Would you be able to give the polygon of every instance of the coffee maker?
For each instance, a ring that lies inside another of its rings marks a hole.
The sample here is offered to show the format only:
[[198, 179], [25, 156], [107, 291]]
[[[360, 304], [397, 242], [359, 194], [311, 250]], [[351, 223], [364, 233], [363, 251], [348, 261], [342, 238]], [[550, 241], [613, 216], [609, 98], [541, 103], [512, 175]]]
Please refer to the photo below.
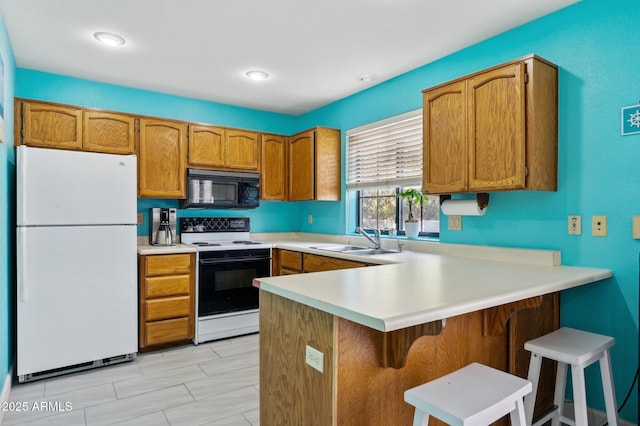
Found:
[[175, 245], [176, 227], [176, 208], [151, 208], [151, 228], [149, 236], [151, 245], [167, 246], [171, 246]]

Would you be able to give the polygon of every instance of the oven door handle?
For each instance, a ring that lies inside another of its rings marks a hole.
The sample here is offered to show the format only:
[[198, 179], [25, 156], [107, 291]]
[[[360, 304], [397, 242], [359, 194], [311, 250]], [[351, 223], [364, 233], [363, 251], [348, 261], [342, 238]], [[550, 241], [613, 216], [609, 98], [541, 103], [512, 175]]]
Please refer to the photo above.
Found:
[[207, 265], [224, 264], [245, 262], [262, 261], [271, 259], [268, 257], [261, 256], [257, 257], [255, 256], [253, 257], [238, 257], [230, 258], [208, 259], [200, 259], [199, 262], [202, 265]]

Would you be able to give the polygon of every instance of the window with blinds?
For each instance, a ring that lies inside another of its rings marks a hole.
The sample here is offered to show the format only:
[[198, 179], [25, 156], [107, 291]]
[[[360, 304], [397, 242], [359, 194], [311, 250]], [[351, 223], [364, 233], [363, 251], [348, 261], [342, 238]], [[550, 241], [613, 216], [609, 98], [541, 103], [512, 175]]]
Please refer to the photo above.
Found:
[[373, 128], [364, 127], [347, 132], [348, 142], [347, 185], [348, 189], [364, 189], [378, 187], [387, 187], [421, 185], [422, 179], [422, 112], [418, 110], [374, 124]]

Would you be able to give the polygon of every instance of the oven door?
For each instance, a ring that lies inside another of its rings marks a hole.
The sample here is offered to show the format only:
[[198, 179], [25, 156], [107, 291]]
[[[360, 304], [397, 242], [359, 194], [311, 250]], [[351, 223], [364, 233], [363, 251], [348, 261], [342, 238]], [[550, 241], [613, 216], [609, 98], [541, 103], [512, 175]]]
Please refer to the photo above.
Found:
[[200, 253], [198, 287], [198, 316], [200, 317], [246, 310], [257, 309], [259, 305], [259, 290], [252, 284], [254, 278], [270, 276], [270, 268], [271, 262], [269, 249], [255, 249], [253, 250], [222, 251], [204, 252]]

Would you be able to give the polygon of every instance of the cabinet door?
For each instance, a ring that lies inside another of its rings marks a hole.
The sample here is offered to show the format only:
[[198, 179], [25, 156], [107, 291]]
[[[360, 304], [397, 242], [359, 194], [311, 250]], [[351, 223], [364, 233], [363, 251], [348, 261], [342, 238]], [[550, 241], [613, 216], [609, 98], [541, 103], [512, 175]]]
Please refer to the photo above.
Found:
[[129, 115], [95, 111], [83, 111], [83, 129], [84, 133], [83, 142], [83, 149], [86, 151], [120, 154], [135, 154], [134, 135], [134, 117]]
[[315, 183], [314, 176], [315, 152], [314, 144], [315, 140], [315, 131], [312, 130], [295, 135], [290, 138], [289, 149], [289, 201], [313, 200]]
[[188, 156], [188, 161], [190, 166], [208, 167], [224, 167], [225, 152], [224, 148], [225, 134], [225, 129], [220, 127], [192, 125], [189, 129]]
[[520, 62], [477, 75], [468, 80], [468, 114], [469, 125], [468, 129], [469, 155], [469, 190], [473, 192], [510, 189], [520, 189], [525, 187], [525, 152], [526, 132], [525, 117], [525, 65]]
[[461, 81], [423, 93], [423, 189], [425, 193], [433, 194], [461, 192], [467, 190], [467, 102], [466, 81]]
[[38, 147], [82, 150], [82, 110], [78, 108], [69, 107], [40, 103], [23, 102], [22, 118], [23, 124], [22, 133], [23, 137], [22, 142], [26, 145]]
[[287, 141], [286, 137], [277, 135], [262, 135], [261, 140], [261, 166], [260, 170], [261, 184], [261, 199], [266, 200], [278, 200], [282, 201], [286, 200], [286, 185], [287, 181], [286, 154], [286, 145]]
[[231, 129], [226, 130], [226, 148], [225, 159], [226, 167], [246, 171], [258, 171], [259, 167], [259, 152], [258, 133]]
[[186, 194], [185, 173], [186, 165], [185, 154], [186, 124], [169, 121], [141, 118], [140, 123], [140, 138], [138, 150], [139, 196], [144, 197], [167, 198], [184, 198]]
[[317, 128], [315, 131], [315, 167], [314, 171], [315, 189], [314, 199], [336, 201], [341, 199], [341, 138], [339, 130], [326, 128]]

